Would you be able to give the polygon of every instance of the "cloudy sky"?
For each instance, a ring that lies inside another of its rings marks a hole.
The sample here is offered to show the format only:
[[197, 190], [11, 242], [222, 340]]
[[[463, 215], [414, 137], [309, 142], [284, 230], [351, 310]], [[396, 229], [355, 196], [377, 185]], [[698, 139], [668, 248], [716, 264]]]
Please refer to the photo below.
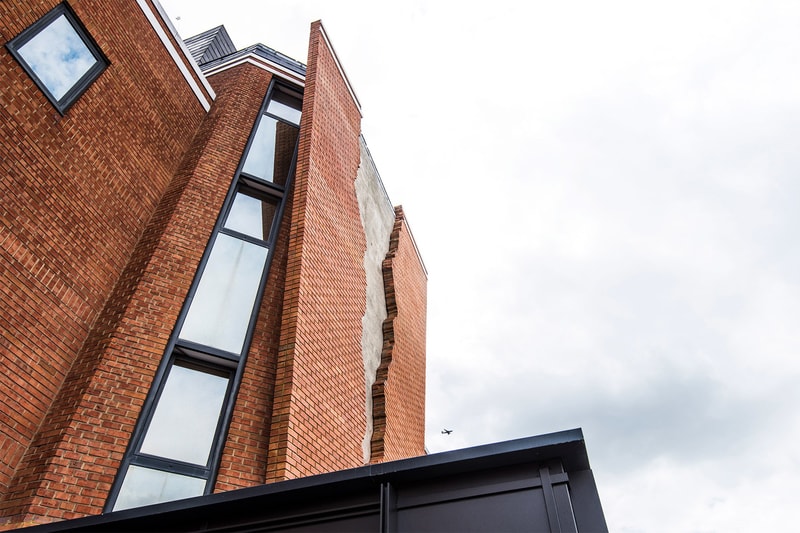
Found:
[[800, 490], [800, 251], [797, 244], [800, 155], [800, 2], [586, 2], [324, 1], [286, 2], [161, 0], [184, 38], [223, 23], [239, 48], [258, 41], [305, 62], [310, 22], [321, 18], [364, 108], [363, 132], [393, 202], [404, 206], [429, 272], [427, 444], [431, 453], [582, 426], [609, 527], [616, 532], [718, 532], [787, 530], [795, 523], [793, 506]]

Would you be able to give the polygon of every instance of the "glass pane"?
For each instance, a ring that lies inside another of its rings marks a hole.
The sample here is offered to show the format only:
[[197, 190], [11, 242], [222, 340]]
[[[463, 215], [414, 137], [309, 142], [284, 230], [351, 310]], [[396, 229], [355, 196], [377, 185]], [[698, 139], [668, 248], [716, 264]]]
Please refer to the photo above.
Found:
[[286, 183], [299, 131], [297, 127], [279, 121], [263, 114], [259, 121], [254, 138], [243, 167], [243, 172], [266, 181], [282, 186]]
[[267, 112], [291, 122], [296, 125], [300, 125], [302, 102], [298, 99], [279, 91], [275, 91], [272, 96], [267, 108]]
[[20, 55], [57, 101], [60, 100], [98, 60], [89, 49], [64, 14], [54, 20], [29, 41], [17, 50]]
[[203, 479], [131, 465], [128, 469], [113, 509], [114, 511], [202, 495], [206, 481]]
[[220, 233], [217, 237], [181, 330], [180, 338], [237, 354], [241, 352], [256, 297], [267, 255], [266, 248]]
[[235, 195], [233, 204], [223, 227], [263, 240], [267, 240], [275, 215], [277, 206], [275, 201], [262, 200], [240, 192]]
[[229, 378], [202, 371], [188, 368], [174, 364], [171, 369], [141, 447], [141, 452], [165, 458], [178, 460], [203, 466], [207, 463], [228, 385]]

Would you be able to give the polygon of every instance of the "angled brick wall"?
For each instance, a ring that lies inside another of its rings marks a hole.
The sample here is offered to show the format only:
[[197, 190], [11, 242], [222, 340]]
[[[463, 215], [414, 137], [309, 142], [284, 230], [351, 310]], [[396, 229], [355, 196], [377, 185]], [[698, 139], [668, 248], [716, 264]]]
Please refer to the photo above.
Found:
[[360, 113], [325, 36], [321, 23], [312, 23], [311, 32], [289, 249], [275, 401], [271, 430], [267, 481], [286, 479], [357, 466], [363, 463], [361, 444], [365, 430], [365, 393], [361, 341], [361, 319], [364, 314], [366, 282], [362, 263], [366, 246], [354, 184], [360, 160]]
[[[60, 116], [4, 46], [0, 48], [0, 273], [0, 358], [4, 364], [0, 377], [0, 500], [7, 496], [13, 478], [26, 451], [93, 327], [103, 327], [98, 321], [145, 228], [206, 113], [201, 106], [135, 2], [82, 0], [70, 4], [110, 61], [110, 65], [64, 116]], [[0, 1], [0, 42], [6, 43], [56, 5], [58, 1]]]
[[176, 173], [82, 349], [41, 429], [28, 449], [11, 484], [12, 489], [0, 504], [0, 513], [13, 523], [64, 519], [101, 512], [111, 485], [159, 363], [228, 189], [271, 77], [269, 73], [248, 64], [224, 72], [214, 78], [217, 101], [203, 122], [186, 157]]

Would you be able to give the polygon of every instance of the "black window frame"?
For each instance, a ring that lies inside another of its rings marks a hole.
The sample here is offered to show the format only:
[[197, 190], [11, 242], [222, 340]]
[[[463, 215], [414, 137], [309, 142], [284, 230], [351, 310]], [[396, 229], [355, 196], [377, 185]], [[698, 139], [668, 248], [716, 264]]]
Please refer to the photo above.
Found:
[[[110, 62], [91, 35], [69, 5], [63, 1], [12, 39], [5, 44], [6, 48], [49, 101], [63, 117], [73, 104], [75, 104], [82, 94], [86, 92], [93, 82], [98, 79], [110, 64]], [[38, 35], [58, 18], [63, 15], [97, 61], [66, 92], [60, 99], [56, 98], [47, 86], [39, 77], [18, 50]]]
[[[246, 174], [242, 170], [251, 148], [259, 122], [276, 91], [288, 93], [302, 101], [302, 90], [288, 86], [273, 79], [263, 100], [232, 182], [195, 274], [194, 279], [167, 345], [164, 356], [155, 376], [105, 504], [104, 513], [113, 511], [129, 467], [138, 466], [204, 479], [206, 483], [203, 495], [210, 494], [215, 482], [233, 411], [266, 286], [275, 246], [286, 207], [286, 198], [294, 182], [300, 140], [299, 125], [283, 119], [278, 119], [299, 128], [285, 185], [281, 186]], [[241, 353], [237, 354], [178, 338], [217, 238], [221, 233], [266, 248], [267, 254]], [[141, 453], [140, 449], [146, 435], [170, 370], [177, 360], [219, 372], [229, 372], [231, 376], [227, 395], [222, 407], [214, 440], [206, 467]], [[240, 192], [256, 198], [275, 200], [276, 210], [267, 238], [260, 239], [224, 227], [236, 197]]]
[[221, 430], [222, 416], [218, 419], [206, 464], [202, 465], [140, 452], [142, 446], [151, 424], [168, 379], [174, 367], [178, 366], [227, 378], [229, 380], [221, 407], [221, 413], [225, 411], [231, 399], [231, 392], [235, 375], [235, 369], [190, 357], [176, 351], [170, 359], [163, 377], [159, 382], [153, 398], [153, 408], [147, 412], [142, 430], [136, 436], [136, 441], [132, 442], [134, 451], [125, 467], [125, 472], [131, 465], [144, 467], [167, 472], [207, 479], [213, 458], [220, 444], [218, 437]]
[[[271, 195], [282, 198], [285, 192], [289, 190], [294, 173], [294, 169], [296, 165], [297, 151], [299, 144], [299, 129], [300, 125], [268, 111], [269, 104], [276, 92], [298, 100], [302, 105], [303, 93], [297, 89], [272, 81], [267, 96], [255, 121], [252, 132], [237, 170], [237, 181], [243, 185], [249, 185], [249, 189], [256, 189]], [[255, 139], [260, 120], [265, 115], [279, 122], [298, 127], [298, 136], [293, 157], [293, 161], [285, 185], [266, 180], [256, 175], [250, 174], [244, 171], [244, 167]]]
[[[231, 200], [223, 211], [219, 232], [253, 244], [265, 247], [270, 251], [277, 236], [277, 229], [279, 225], [278, 216], [283, 195], [278, 195], [254, 186], [248, 182], [241, 180], [237, 185], [232, 196]], [[275, 212], [269, 228], [269, 234], [264, 238], [259, 238], [225, 226], [229, 215], [233, 207], [234, 201], [238, 194], [242, 194], [263, 202], [271, 202], [275, 207]]]

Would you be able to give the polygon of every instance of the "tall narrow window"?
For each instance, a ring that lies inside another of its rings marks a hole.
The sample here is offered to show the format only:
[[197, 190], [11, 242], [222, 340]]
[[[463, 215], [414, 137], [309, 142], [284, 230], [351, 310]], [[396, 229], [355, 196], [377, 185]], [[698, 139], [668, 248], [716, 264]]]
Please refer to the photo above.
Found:
[[292, 160], [299, 130], [298, 130], [301, 100], [285, 92], [277, 91], [267, 106], [265, 112], [260, 118], [242, 170], [243, 174], [267, 182], [280, 186], [284, 186]]
[[298, 139], [301, 104], [301, 95], [289, 89], [273, 86], [258, 118], [235, 179], [174, 333], [109, 497], [106, 510], [117, 510], [200, 495], [211, 491], [234, 398], [245, 360], [269, 265], [288, 186], [291, 182]]
[[155, 407], [151, 412], [147, 430], [139, 448], [137, 456], [128, 467], [114, 510], [117, 510], [203, 494], [206, 483], [211, 451], [219, 429], [219, 418], [231, 381], [231, 372], [221, 372], [216, 369], [194, 365], [183, 359], [178, 359], [170, 367]]
[[171, 368], [141, 447], [140, 452], [197, 465], [205, 465], [208, 460], [217, 424], [230, 379], [229, 375], [200, 368], [191, 368], [184, 361], [179, 361]]
[[68, 6], [63, 2], [6, 44], [13, 57], [17, 60], [60, 113], [64, 113], [102, 72], [109, 64], [91, 37]]

